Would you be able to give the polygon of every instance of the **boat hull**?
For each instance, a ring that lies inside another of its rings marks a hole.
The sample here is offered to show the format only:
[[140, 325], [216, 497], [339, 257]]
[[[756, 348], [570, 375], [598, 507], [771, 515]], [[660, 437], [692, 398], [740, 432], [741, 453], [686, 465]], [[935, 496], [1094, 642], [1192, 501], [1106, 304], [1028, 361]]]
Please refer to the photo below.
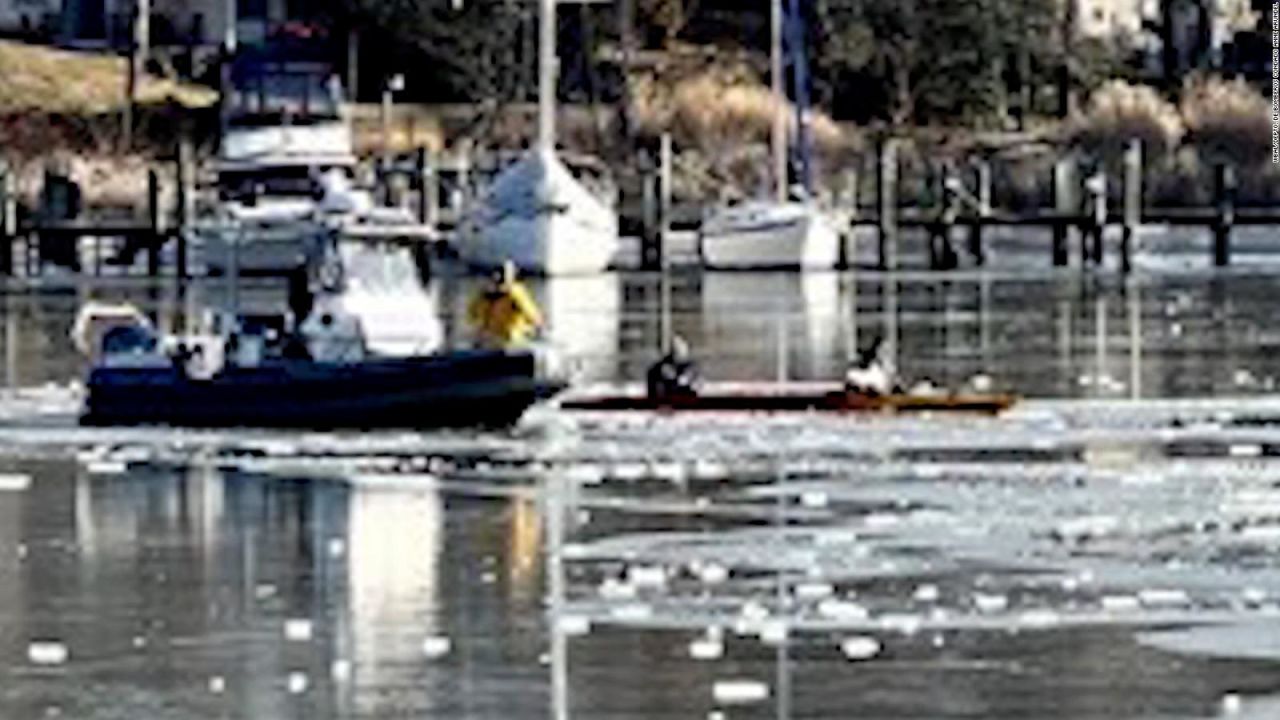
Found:
[[458, 251], [465, 262], [480, 269], [495, 269], [510, 261], [524, 273], [549, 276], [594, 274], [608, 270], [619, 250], [620, 243], [616, 226], [601, 226], [584, 222], [572, 215], [548, 211], [534, 217], [510, 217], [478, 229], [473, 237], [463, 238]]
[[507, 427], [515, 423], [531, 405], [564, 389], [562, 383], [537, 379], [537, 361], [531, 353], [464, 352], [421, 357], [373, 360], [351, 365], [313, 363], [309, 361], [272, 361], [254, 368], [230, 368], [208, 379], [191, 379], [176, 368], [96, 368], [91, 372], [81, 424], [94, 426], [153, 425], [196, 427], [381, 428]]
[[840, 251], [840, 235], [834, 224], [826, 215], [815, 208], [803, 205], [734, 208], [708, 220], [700, 233], [699, 239], [701, 255], [706, 268], [716, 270], [831, 270], [838, 264]]

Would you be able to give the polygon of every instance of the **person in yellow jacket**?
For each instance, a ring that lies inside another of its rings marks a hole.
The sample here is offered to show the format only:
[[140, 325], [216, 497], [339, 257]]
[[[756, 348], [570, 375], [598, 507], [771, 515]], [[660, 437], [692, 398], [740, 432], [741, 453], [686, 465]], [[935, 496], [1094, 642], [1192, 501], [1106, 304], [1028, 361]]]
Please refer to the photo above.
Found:
[[493, 281], [480, 290], [469, 304], [467, 317], [476, 335], [477, 346], [493, 349], [510, 349], [526, 345], [543, 325], [543, 316], [528, 289], [517, 278], [514, 264], [509, 261], [494, 276]]

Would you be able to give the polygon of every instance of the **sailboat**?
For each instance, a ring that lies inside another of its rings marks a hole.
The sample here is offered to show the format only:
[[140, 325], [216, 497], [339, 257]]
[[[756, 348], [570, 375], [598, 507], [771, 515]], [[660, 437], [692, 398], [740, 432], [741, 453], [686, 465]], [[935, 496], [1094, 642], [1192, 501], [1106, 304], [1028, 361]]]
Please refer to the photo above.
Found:
[[[715, 208], [704, 216], [699, 237], [700, 253], [708, 269], [832, 269], [839, 260], [841, 236], [832, 217], [821, 210], [812, 199], [808, 185], [807, 74], [804, 61], [798, 4], [792, 0], [790, 22], [786, 23], [780, 0], [772, 0], [772, 84], [778, 110], [775, 114], [773, 133], [774, 171], [776, 193], [774, 198]], [[787, 100], [783, 84], [783, 34], [786, 26], [791, 28], [791, 45], [797, 90], [796, 123], [803, 177], [799, 193], [788, 187], [788, 136], [785, 113], [781, 111]]]
[[526, 273], [545, 275], [589, 274], [606, 271], [620, 247], [617, 212], [611, 201], [578, 180], [558, 154], [555, 147], [556, 73], [556, 3], [564, 0], [541, 0], [540, 26], [539, 131], [536, 148], [498, 174], [488, 188], [472, 216], [461, 227], [457, 244], [458, 255], [470, 265], [485, 268], [498, 267], [509, 260]]

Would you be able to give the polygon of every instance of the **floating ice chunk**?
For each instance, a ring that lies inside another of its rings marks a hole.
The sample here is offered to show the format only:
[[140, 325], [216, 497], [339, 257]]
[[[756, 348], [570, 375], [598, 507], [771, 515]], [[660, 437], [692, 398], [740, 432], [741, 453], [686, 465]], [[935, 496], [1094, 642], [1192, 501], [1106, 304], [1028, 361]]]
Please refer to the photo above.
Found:
[[726, 705], [738, 705], [758, 703], [769, 698], [769, 686], [765, 683], [753, 680], [722, 680], [714, 682], [713, 689], [713, 698], [718, 703]]
[[261, 583], [255, 586], [255, 597], [260, 600], [265, 600], [274, 597], [277, 591], [275, 585], [270, 583]]
[[433, 660], [442, 658], [446, 656], [451, 652], [452, 644], [449, 637], [440, 635], [429, 636], [423, 640], [421, 647], [424, 656]]
[[882, 646], [879, 640], [870, 636], [851, 636], [842, 641], [841, 650], [847, 659], [854, 661], [862, 661], [874, 658], [881, 652]]
[[287, 686], [288, 692], [295, 695], [305, 693], [309, 686], [309, 677], [305, 672], [297, 671], [289, 672], [287, 679]]
[[330, 673], [333, 680], [337, 682], [346, 682], [351, 676], [352, 665], [350, 661], [345, 659], [336, 659], [331, 664]]
[[0, 476], [0, 492], [24, 492], [30, 487], [32, 479], [29, 474], [15, 473], [2, 473]]
[[344, 540], [340, 538], [331, 538], [327, 545], [328, 552], [330, 557], [335, 559], [340, 558], [345, 554], [346, 549], [346, 545]]
[[944, 633], [936, 633], [932, 638], [931, 643], [934, 648], [940, 649], [946, 646], [946, 639]]
[[1151, 588], [1141, 590], [1138, 594], [1138, 599], [1143, 606], [1151, 608], [1185, 607], [1191, 604], [1190, 598], [1186, 591], [1178, 589]]
[[144, 648], [147, 644], [147, 640], [144, 636], [140, 635], [135, 635], [132, 639], [131, 643], [133, 648], [138, 649]]
[[226, 688], [226, 681], [224, 677], [216, 675], [209, 678], [208, 683], [208, 691], [213, 694], [221, 694], [225, 692]]
[[1223, 715], [1238, 715], [1242, 709], [1242, 700], [1239, 694], [1235, 693], [1227, 693], [1222, 696], [1220, 703]]
[[1264, 590], [1259, 588], [1252, 587], [1243, 589], [1242, 596], [1245, 601], [1252, 604], [1260, 604], [1266, 601], [1268, 597], [1268, 593]]
[[1017, 619], [1022, 626], [1034, 628], [1044, 628], [1056, 626], [1060, 623], [1061, 619], [1058, 613], [1049, 609], [1032, 609], [1022, 612]]
[[708, 563], [701, 566], [698, 571], [698, 575], [703, 584], [716, 585], [724, 583], [729, 578], [729, 570], [725, 566], [715, 563]]
[[937, 602], [940, 596], [940, 592], [937, 586], [932, 584], [922, 584], [917, 587], [913, 594], [913, 599], [918, 602], [925, 603], [932, 603]]
[[723, 640], [715, 637], [703, 637], [690, 642], [688, 648], [690, 658], [702, 661], [717, 660], [723, 656], [724, 650]]
[[1073, 518], [1059, 524], [1056, 529], [1057, 534], [1065, 539], [1075, 540], [1105, 536], [1114, 532], [1119, 526], [1119, 520], [1112, 516], [1099, 515]]
[[759, 622], [765, 620], [769, 615], [767, 608], [762, 604], [753, 600], [749, 600], [741, 606], [740, 615], [743, 619], [750, 621]]
[[661, 463], [652, 463], [649, 473], [653, 478], [666, 481], [675, 484], [683, 483], [687, 479], [686, 470], [682, 464], [673, 462], [665, 462]]
[[695, 479], [702, 480], [720, 480], [728, 477], [729, 473], [727, 466], [721, 462], [699, 459], [694, 462], [692, 474]]
[[781, 620], [768, 620], [761, 624], [759, 632], [759, 638], [762, 643], [769, 645], [779, 645], [785, 642], [789, 634], [789, 629], [787, 623]]
[[1109, 612], [1132, 612], [1136, 611], [1140, 608], [1141, 604], [1138, 597], [1131, 595], [1106, 595], [1101, 598], [1100, 602], [1103, 610]]
[[591, 622], [588, 617], [580, 615], [565, 615], [559, 618], [558, 627], [562, 634], [569, 637], [577, 637], [584, 636], [590, 633], [591, 627]]
[[820, 582], [805, 582], [795, 586], [795, 595], [798, 599], [809, 600], [818, 600], [831, 597], [834, 593], [834, 588], [830, 583]]
[[61, 665], [67, 662], [69, 658], [69, 651], [66, 645], [57, 641], [34, 641], [28, 645], [28, 659], [32, 665], [52, 666]]
[[902, 519], [899, 515], [880, 512], [867, 514], [863, 519], [863, 523], [870, 528], [885, 528], [895, 526], [901, 523]]
[[828, 507], [829, 498], [826, 492], [814, 490], [802, 492], [800, 499], [800, 503], [803, 507], [816, 509]]
[[113, 460], [101, 459], [91, 461], [86, 464], [86, 469], [90, 474], [97, 475], [116, 475], [125, 473], [127, 470], [127, 464], [119, 460]]
[[284, 635], [286, 639], [292, 642], [310, 642], [313, 636], [313, 622], [308, 619], [296, 618], [286, 620], [284, 624]]
[[836, 599], [828, 599], [820, 602], [817, 607], [817, 611], [821, 616], [840, 621], [864, 621], [868, 619], [869, 613], [867, 609], [858, 603]]
[[634, 602], [616, 606], [611, 609], [611, 614], [615, 619], [623, 621], [641, 621], [646, 620], [652, 617], [653, 611], [652, 607], [644, 603]]
[[723, 711], [713, 710], [707, 713], [707, 720], [725, 720], [725, 715]]
[[1255, 444], [1234, 444], [1229, 447], [1229, 455], [1232, 457], [1241, 458], [1258, 457], [1262, 455], [1263, 448], [1259, 445]]
[[879, 617], [878, 622], [883, 629], [896, 631], [908, 636], [913, 635], [919, 631], [923, 621], [919, 615], [904, 613], [889, 613]]
[[567, 479], [574, 483], [591, 486], [599, 484], [603, 482], [605, 473], [599, 465], [593, 464], [576, 464], [567, 469], [565, 474]]
[[612, 474], [614, 478], [624, 481], [637, 481], [642, 479], [646, 476], [647, 466], [643, 463], [636, 463], [616, 463], [612, 469]]
[[658, 566], [632, 566], [627, 569], [627, 582], [638, 588], [663, 588], [667, 582], [667, 574], [665, 568]]
[[636, 597], [637, 593], [637, 589], [631, 584], [622, 582], [614, 578], [605, 578], [598, 587], [598, 593], [601, 598], [608, 599], [632, 599]]
[[17, 547], [17, 555], [20, 560], [24, 560], [27, 558], [29, 551], [27, 545], [24, 543], [19, 543]]

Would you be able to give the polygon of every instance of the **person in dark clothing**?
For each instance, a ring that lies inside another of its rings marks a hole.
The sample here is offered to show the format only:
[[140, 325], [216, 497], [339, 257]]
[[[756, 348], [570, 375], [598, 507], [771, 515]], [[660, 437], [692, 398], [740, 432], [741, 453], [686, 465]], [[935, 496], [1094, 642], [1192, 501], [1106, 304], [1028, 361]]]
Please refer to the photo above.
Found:
[[701, 383], [700, 371], [696, 362], [691, 358], [687, 343], [681, 337], [677, 336], [672, 339], [671, 350], [649, 369], [646, 377], [648, 394], [650, 398], [658, 400], [667, 400], [675, 398], [692, 398], [697, 396]]

